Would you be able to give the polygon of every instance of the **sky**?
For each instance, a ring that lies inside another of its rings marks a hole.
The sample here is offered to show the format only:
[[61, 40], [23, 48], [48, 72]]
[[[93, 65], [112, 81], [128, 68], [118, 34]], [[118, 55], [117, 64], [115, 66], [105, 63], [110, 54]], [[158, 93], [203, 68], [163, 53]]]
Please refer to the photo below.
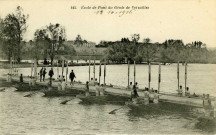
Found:
[[[131, 38], [131, 35], [136, 33], [141, 35], [139, 41], [143, 41], [144, 38], [150, 38], [152, 42], [163, 42], [167, 39], [182, 39], [186, 43], [190, 43], [194, 41], [201, 41], [206, 43], [207, 47], [216, 47], [216, 0], [132, 0], [85, 0], [81, 1], [75, 0], [46, 0], [42, 1], [38, 0], [14, 0], [10, 1], [4, 0], [0, 0], [0, 17], [3, 18], [8, 14], [14, 12], [17, 6], [21, 6], [23, 9], [25, 14], [29, 14], [29, 18], [27, 23], [28, 27], [23, 39], [27, 41], [34, 39], [34, 33], [36, 30], [52, 23], [59, 23], [65, 27], [67, 36], [67, 40], [74, 40], [79, 33], [83, 39], [84, 39], [98, 43], [102, 40], [111, 41], [119, 40], [124, 37]], [[103, 10], [103, 14], [96, 14], [99, 9], [81, 9], [82, 6], [88, 6], [93, 7], [104, 6], [119, 7], [123, 6], [136, 7], [136, 6], [143, 7], [141, 6], [149, 7], [149, 9], [140, 9], [132, 10], [132, 14], [125, 14], [120, 17], [118, 13], [123, 10], [130, 11], [130, 9], [107, 9]], [[71, 9], [71, 6], [76, 6], [76, 9]], [[112, 11], [117, 14], [107, 14]]]

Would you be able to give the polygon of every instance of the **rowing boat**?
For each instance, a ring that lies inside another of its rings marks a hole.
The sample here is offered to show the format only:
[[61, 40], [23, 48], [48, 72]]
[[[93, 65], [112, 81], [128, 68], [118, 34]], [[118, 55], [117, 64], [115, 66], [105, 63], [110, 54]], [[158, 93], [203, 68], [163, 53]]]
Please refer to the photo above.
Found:
[[128, 101], [129, 98], [127, 97], [115, 95], [108, 95], [110, 94], [102, 96], [97, 96], [90, 94], [90, 96], [86, 96], [82, 94], [83, 95], [77, 95], [76, 97], [80, 99], [81, 101], [82, 99], [81, 103], [86, 104], [98, 104], [102, 105], [107, 104], [113, 104], [124, 105], [126, 101]]
[[83, 94], [84, 92], [77, 89], [65, 89], [64, 91], [60, 90], [56, 89], [58, 88], [53, 87], [49, 90], [47, 90], [43, 92], [45, 97], [52, 97], [67, 96], [75, 96], [79, 94]]

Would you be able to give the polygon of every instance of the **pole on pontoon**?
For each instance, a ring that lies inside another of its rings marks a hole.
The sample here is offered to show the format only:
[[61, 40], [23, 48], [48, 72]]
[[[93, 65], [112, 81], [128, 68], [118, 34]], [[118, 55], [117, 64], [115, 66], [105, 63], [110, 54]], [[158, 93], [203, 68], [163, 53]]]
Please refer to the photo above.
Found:
[[150, 85], [151, 81], [151, 63], [149, 61], [149, 71], [148, 69], [149, 73], [148, 81], [148, 85], [149, 91], [150, 89], [151, 85], [150, 87], [151, 83]]
[[158, 94], [160, 90], [161, 75], [161, 63], [159, 63], [159, 69], [158, 73], [159, 71], [158, 76]]
[[130, 77], [130, 61], [128, 59], [128, 87], [129, 89]]
[[100, 84], [101, 72], [101, 63], [100, 61], [99, 72], [99, 84]]

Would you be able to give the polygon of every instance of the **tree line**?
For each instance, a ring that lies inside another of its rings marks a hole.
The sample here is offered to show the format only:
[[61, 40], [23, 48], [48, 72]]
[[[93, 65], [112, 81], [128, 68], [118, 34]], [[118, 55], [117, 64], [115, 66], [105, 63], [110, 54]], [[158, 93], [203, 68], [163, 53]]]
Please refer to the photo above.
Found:
[[[76, 52], [72, 46], [67, 46], [64, 44], [66, 40], [66, 34], [64, 26], [63, 26], [59, 24], [58, 23], [54, 24], [51, 23], [43, 27], [36, 30], [34, 34], [34, 39], [29, 41], [30, 47], [31, 45], [31, 50], [27, 50], [29, 51], [27, 52], [24, 51], [27, 43], [23, 40], [23, 36], [25, 33], [27, 29], [27, 23], [29, 16], [28, 14], [23, 14], [23, 10], [19, 5], [14, 12], [9, 14], [4, 18], [0, 18], [0, 47], [2, 51], [5, 55], [7, 55], [9, 62], [11, 59], [18, 61], [16, 62], [20, 62], [22, 57], [20, 56], [30, 56], [32, 60], [33, 59], [36, 58], [37, 60], [40, 59], [45, 58], [43, 59], [50, 58], [51, 60], [51, 64], [52, 64], [55, 56], [58, 55], [64, 55], [75, 54]], [[76, 42], [78, 45], [79, 41], [80, 39], [76, 39]]]
[[200, 41], [196, 41], [191, 43], [186, 44], [181, 40], [170, 39], [165, 41], [162, 43], [151, 43], [151, 42], [150, 38], [145, 38], [142, 42], [138, 42], [140, 38], [139, 34], [135, 34], [131, 36], [131, 40], [128, 38], [123, 38], [119, 41], [111, 42], [103, 41], [99, 43], [98, 47], [107, 47], [108, 49], [108, 58], [111, 62], [116, 63], [124, 63], [128, 61], [132, 62], [136, 60], [136, 63], [148, 62], [146, 63], [153, 62], [161, 62], [165, 64], [166, 63], [179, 62], [204, 63], [216, 63], [216, 58], [214, 55], [215, 51], [208, 51], [205, 44]]
[[0, 18], [0, 40], [1, 48], [8, 57], [9, 61], [11, 57], [12, 57], [18, 61], [18, 63], [21, 59], [21, 52], [22, 46], [21, 42], [23, 39], [23, 35], [26, 31], [27, 27], [26, 23], [28, 19], [29, 16], [22, 13], [23, 11], [23, 9], [19, 6], [18, 6], [15, 11], [14, 13], [9, 14], [3, 19]]
[[[216, 63], [216, 52], [207, 50], [206, 44], [199, 41], [195, 41], [191, 43], [186, 44], [181, 40], [177, 39], [169, 39], [161, 43], [151, 43], [151, 38], [146, 38], [140, 41], [140, 34], [134, 34], [129, 38], [125, 37], [118, 41], [102, 41], [95, 47], [100, 48], [106, 48], [104, 55], [104, 57], [114, 63], [124, 63], [128, 60], [132, 62], [132, 61], [136, 61], [136, 63], [149, 62], [160, 62], [167, 63], [180, 61], [181, 62], [185, 62], [212, 63]], [[58, 23], [53, 24], [51, 23], [38, 29], [34, 32], [34, 39], [28, 43], [33, 47], [26, 53], [30, 54], [31, 59], [37, 59], [47, 58], [51, 59], [51, 63], [53, 63], [54, 58], [58, 56], [67, 55], [76, 55], [75, 49], [71, 46], [64, 45], [67, 40], [65, 27]], [[24, 14], [23, 10], [19, 5], [14, 12], [9, 14], [4, 18], [0, 18], [0, 47], [4, 54], [7, 55], [9, 62], [11, 57], [18, 62], [20, 62], [22, 57], [26, 54], [23, 50], [25, 46], [25, 42], [23, 40], [23, 36], [28, 28], [27, 23], [29, 16], [28, 14]], [[84, 44], [89, 42], [82, 39], [78, 34], [74, 42], [78, 46]]]

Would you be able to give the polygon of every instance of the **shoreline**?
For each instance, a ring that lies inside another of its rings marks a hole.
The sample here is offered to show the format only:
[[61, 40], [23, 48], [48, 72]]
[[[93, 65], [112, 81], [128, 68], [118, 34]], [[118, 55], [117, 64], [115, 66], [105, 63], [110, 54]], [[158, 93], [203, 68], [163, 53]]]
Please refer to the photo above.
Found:
[[[28, 68], [32, 67], [32, 63], [28, 63], [24, 62], [24, 63], [15, 64], [13, 68]], [[6, 62], [4, 62], [0, 61], [0, 69], [8, 69], [12, 68], [10, 67], [10, 63]], [[68, 67], [81, 66], [89, 66], [89, 63], [72, 63], [74, 64], [69, 64]], [[55, 63], [53, 66], [49, 65], [46, 65], [40, 64], [36, 66], [38, 67], [57, 67]], [[127, 65], [127, 63], [106, 63], [106, 65]], [[216, 63], [187, 63], [190, 64], [216, 64]], [[144, 63], [135, 64], [138, 65], [148, 65], [148, 63], [146, 62], [142, 62]], [[160, 62], [151, 62], [151, 65], [159, 65], [158, 63]], [[175, 63], [167, 63], [167, 65], [165, 64], [166, 66], [172, 65], [173, 64], [177, 64]], [[95, 66], [96, 65], [100, 65], [100, 63], [95, 63]], [[90, 66], [93, 66], [94, 64], [94, 63], [91, 63]], [[104, 65], [102, 62], [101, 65]], [[183, 64], [181, 63], [180, 63], [181, 65]], [[61, 67], [60, 64], [59, 67]], [[132, 65], [134, 64], [129, 64]], [[160, 64], [163, 65], [164, 65], [164, 64]]]

